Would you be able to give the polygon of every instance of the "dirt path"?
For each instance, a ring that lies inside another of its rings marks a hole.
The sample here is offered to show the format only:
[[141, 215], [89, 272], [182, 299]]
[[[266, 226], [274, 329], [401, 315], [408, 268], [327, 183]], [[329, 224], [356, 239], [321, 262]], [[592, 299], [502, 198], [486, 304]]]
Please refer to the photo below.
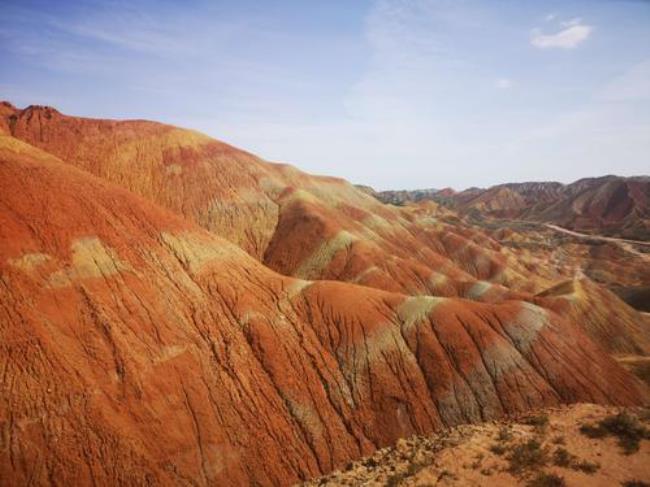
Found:
[[604, 241], [614, 243], [620, 246], [623, 250], [641, 257], [642, 260], [650, 262], [650, 255], [639, 251], [634, 246], [636, 245], [650, 247], [650, 242], [646, 241], [640, 241], [595, 235], [586, 234], [574, 231], [552, 224], [547, 223], [543, 225], [553, 230], [572, 236], [579, 238]]

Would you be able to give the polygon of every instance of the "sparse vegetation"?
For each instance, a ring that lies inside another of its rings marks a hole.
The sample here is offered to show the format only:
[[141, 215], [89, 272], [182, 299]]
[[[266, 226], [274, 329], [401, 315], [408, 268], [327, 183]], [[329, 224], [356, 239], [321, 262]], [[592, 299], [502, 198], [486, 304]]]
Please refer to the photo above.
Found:
[[617, 414], [609, 416], [602, 420], [597, 425], [589, 424], [580, 426], [580, 432], [591, 438], [602, 438], [608, 436], [614, 436], [618, 438], [619, 443], [625, 454], [629, 455], [638, 451], [641, 439], [650, 439], [650, 430], [639, 422], [638, 418], [624, 411]]
[[593, 474], [600, 468], [599, 464], [590, 462], [585, 460], [581, 460], [576, 456], [570, 453], [566, 448], [560, 447], [555, 450], [553, 454], [553, 464], [560, 467], [567, 468], [571, 468], [575, 470], [579, 470], [589, 474]]
[[[410, 483], [418, 478], [417, 484], [431, 480], [437, 485], [442, 478], [464, 480], [470, 475], [477, 476], [487, 483], [515, 482], [519, 485], [538, 487], [565, 486], [572, 481], [587, 485], [602, 483], [632, 487], [650, 487], [644, 467], [639, 461], [629, 462], [622, 456], [617, 443], [619, 437], [644, 437], [645, 427], [650, 427], [640, 419], [649, 409], [604, 407], [592, 405], [580, 405], [581, 416], [572, 416], [569, 429], [563, 412], [549, 411], [549, 422], [538, 416], [520, 417], [511, 423], [489, 424], [484, 429], [461, 427], [458, 432], [443, 433], [434, 438], [403, 440], [394, 448], [376, 452], [372, 457], [354, 462], [350, 473], [337, 473], [338, 478], [330, 477], [328, 485], [358, 485], [366, 481], [396, 487]], [[582, 454], [585, 439], [575, 438], [575, 430], [582, 424], [583, 433], [597, 438], [610, 437], [608, 441], [586, 448]], [[531, 428], [521, 426], [523, 421], [535, 427], [552, 424], [553, 430], [547, 429], [547, 434], [541, 435]], [[444, 461], [432, 461], [441, 458], [434, 453], [448, 448], [459, 448], [450, 456], [446, 456]], [[644, 456], [648, 444], [640, 444]], [[458, 470], [456, 474], [450, 473], [449, 465]], [[613, 458], [610, 454], [620, 452]], [[473, 443], [476, 437], [480, 443]], [[624, 482], [626, 476], [631, 478]]]
[[566, 481], [565, 483], [564, 478], [556, 474], [543, 472], [540, 472], [532, 479], [527, 483], [527, 487], [562, 487], [566, 486]]

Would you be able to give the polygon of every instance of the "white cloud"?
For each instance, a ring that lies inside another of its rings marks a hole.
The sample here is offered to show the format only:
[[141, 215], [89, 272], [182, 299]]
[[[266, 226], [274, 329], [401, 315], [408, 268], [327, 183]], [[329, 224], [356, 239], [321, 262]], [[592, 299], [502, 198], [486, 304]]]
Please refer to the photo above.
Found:
[[549, 22], [555, 19], [558, 16], [554, 13], [551, 13], [545, 16], [545, 21], [548, 22]]
[[586, 40], [590, 35], [593, 30], [592, 26], [582, 24], [580, 19], [577, 18], [561, 24], [566, 28], [554, 34], [543, 34], [540, 29], [533, 29], [530, 40], [531, 44], [536, 47], [541, 49], [552, 48], [573, 49]]
[[500, 78], [495, 81], [495, 86], [500, 89], [508, 89], [512, 87], [513, 86], [513, 82], [511, 79], [507, 78]]

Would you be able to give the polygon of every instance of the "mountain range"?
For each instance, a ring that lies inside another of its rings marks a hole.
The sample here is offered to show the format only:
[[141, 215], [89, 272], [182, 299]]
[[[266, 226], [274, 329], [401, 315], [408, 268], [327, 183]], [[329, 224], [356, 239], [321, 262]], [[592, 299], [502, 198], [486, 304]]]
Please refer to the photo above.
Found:
[[510, 220], [515, 219], [556, 224], [577, 231], [640, 240], [650, 240], [650, 176], [626, 177], [609, 175], [596, 178], [584, 178], [567, 185], [555, 182], [534, 182], [501, 184], [484, 189], [474, 187], [458, 192], [448, 188], [440, 190], [431, 189], [408, 191], [369, 191], [381, 201], [398, 205], [426, 200], [435, 201], [459, 212], [480, 219], [487, 217]]
[[426, 434], [459, 424], [491, 420], [539, 408], [581, 401], [631, 407], [649, 402], [650, 391], [621, 360], [650, 355], [650, 319], [613, 291], [650, 286], [647, 248], [643, 243], [572, 236], [537, 222], [643, 240], [647, 236], [648, 178], [583, 180], [567, 186], [550, 183], [515, 185], [456, 193], [442, 191], [401, 207], [382, 203], [383, 196], [338, 178], [313, 176], [287, 164], [275, 164], [197, 132], [144, 120], [120, 121], [73, 117], [46, 106], [15, 107], [6, 101], [0, 105], [0, 389], [0, 478], [19, 484], [291, 485], [332, 471], [407, 436]]

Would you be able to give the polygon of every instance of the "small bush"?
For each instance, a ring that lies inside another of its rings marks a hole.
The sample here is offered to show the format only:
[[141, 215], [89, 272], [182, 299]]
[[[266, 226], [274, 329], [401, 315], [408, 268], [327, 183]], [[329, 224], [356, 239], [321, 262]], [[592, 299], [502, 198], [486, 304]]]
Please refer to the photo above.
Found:
[[498, 444], [494, 444], [490, 446], [489, 450], [493, 453], [500, 456], [504, 454], [507, 451], [507, 447], [504, 445]]
[[553, 454], [553, 461], [554, 465], [562, 467], [569, 467], [576, 459], [576, 457], [570, 453], [564, 448], [561, 447], [555, 450]]
[[584, 425], [581, 425], [579, 431], [586, 436], [593, 439], [602, 438], [606, 436], [607, 432], [603, 429], [598, 426], [588, 424]]
[[557, 445], [563, 445], [567, 442], [565, 442], [565, 438], [562, 436], [555, 436], [557, 437], [553, 438], [552, 443], [556, 444]]
[[630, 480], [622, 482], [622, 486], [625, 487], [650, 487], [650, 483], [644, 482], [646, 481], [634, 480]]
[[507, 458], [510, 463], [509, 470], [515, 474], [519, 474], [527, 470], [535, 469], [544, 466], [547, 462], [547, 452], [542, 448], [540, 443], [535, 439], [531, 439], [526, 442], [512, 447], [510, 455]]
[[551, 473], [540, 472], [532, 479], [526, 484], [529, 487], [565, 487], [566, 483], [562, 477], [555, 474]]
[[573, 468], [581, 471], [588, 474], [594, 474], [600, 467], [599, 463], [594, 463], [584, 460], [573, 465]]

